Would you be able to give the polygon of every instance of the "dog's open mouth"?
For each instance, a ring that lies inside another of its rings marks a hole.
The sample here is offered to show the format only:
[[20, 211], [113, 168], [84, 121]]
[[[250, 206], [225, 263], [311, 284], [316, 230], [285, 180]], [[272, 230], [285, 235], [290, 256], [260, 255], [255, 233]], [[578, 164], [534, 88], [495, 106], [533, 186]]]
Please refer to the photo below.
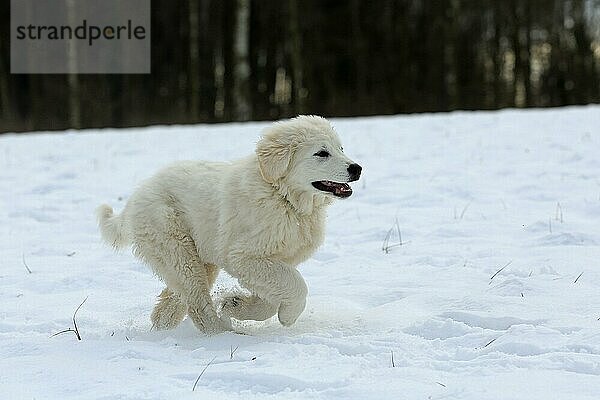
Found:
[[323, 181], [318, 181], [312, 182], [313, 187], [319, 190], [332, 193], [334, 196], [344, 198], [351, 196], [352, 190], [350, 186], [346, 183], [339, 183], [325, 180]]

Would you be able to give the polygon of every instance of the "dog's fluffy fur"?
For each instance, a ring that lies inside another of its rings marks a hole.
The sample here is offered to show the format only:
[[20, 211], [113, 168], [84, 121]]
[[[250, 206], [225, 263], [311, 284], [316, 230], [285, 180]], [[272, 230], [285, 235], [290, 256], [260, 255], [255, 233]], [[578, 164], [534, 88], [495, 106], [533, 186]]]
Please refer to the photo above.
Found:
[[[160, 295], [151, 317], [155, 329], [174, 328], [188, 314], [196, 327], [207, 334], [231, 329], [230, 318], [264, 320], [276, 314], [283, 325], [292, 325], [305, 308], [307, 287], [296, 266], [310, 257], [324, 239], [325, 207], [337, 196], [332, 192], [319, 190], [311, 183], [320, 181], [345, 183], [359, 178], [348, 171], [353, 163], [343, 152], [339, 139], [327, 120], [314, 116], [301, 116], [269, 126], [258, 143], [254, 155], [231, 163], [198, 162], [180, 162], [164, 169], [143, 183], [133, 194], [120, 215], [114, 215], [111, 207], [103, 205], [96, 210], [103, 239], [117, 249], [132, 244], [135, 255], [148, 264], [167, 286]], [[221, 267], [240, 282], [252, 295], [231, 295], [222, 302], [220, 316], [211, 301], [210, 290]]]

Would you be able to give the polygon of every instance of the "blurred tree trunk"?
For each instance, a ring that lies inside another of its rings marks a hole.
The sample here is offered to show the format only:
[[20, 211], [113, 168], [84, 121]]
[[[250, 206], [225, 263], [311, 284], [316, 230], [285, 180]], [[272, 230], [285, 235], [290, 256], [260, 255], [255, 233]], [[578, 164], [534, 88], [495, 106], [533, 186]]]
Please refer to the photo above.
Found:
[[532, 18], [531, 1], [527, 0], [525, 2], [525, 33], [526, 35], [525, 50], [522, 57], [524, 86], [525, 98], [525, 106], [532, 106], [531, 79], [532, 47], [531, 39], [532, 31]]
[[215, 25], [219, 22], [215, 17], [216, 2], [211, 0], [201, 0], [200, 10], [199, 65], [199, 109], [200, 112], [199, 119], [203, 121], [212, 121], [214, 113], [215, 92], [215, 60], [214, 53], [216, 42], [214, 34], [218, 29]]
[[256, 119], [265, 119], [268, 114], [268, 105], [265, 104], [264, 99], [267, 88], [267, 80], [265, 72], [267, 62], [266, 57], [266, 45], [265, 40], [268, 36], [265, 32], [264, 26], [266, 25], [265, 21], [270, 17], [270, 2], [259, 2], [251, 1], [250, 38], [249, 58], [251, 75], [250, 79], [251, 87], [250, 91], [253, 108], [253, 117]]
[[355, 71], [354, 76], [355, 85], [354, 86], [355, 91], [353, 98], [352, 104], [358, 111], [365, 106], [362, 103], [361, 99], [368, 98], [367, 87], [367, 75], [366, 64], [368, 61], [368, 57], [366, 53], [367, 43], [365, 43], [364, 35], [361, 29], [361, 12], [360, 8], [361, 4], [361, 0], [352, 0], [349, 4], [351, 15], [351, 38], [353, 53], [353, 62]]
[[598, 77], [595, 68], [594, 55], [591, 48], [592, 42], [586, 29], [584, 3], [582, 0], [573, 0], [572, 5], [573, 33], [575, 44], [574, 64], [572, 73], [575, 85], [574, 86], [577, 104], [584, 104], [589, 101], [598, 101]]
[[446, 75], [446, 47], [443, 38], [447, 37], [449, 30], [447, 26], [446, 20], [450, 5], [447, 0], [442, 1], [440, 0], [432, 3], [433, 11], [430, 39], [427, 47], [430, 49], [431, 64], [429, 70], [430, 76], [428, 80], [428, 85], [431, 89], [433, 95], [430, 102], [433, 111], [442, 111], [447, 109], [449, 103], [448, 98]]
[[550, 62], [548, 70], [548, 90], [551, 100], [549, 105], [556, 106], [566, 103], [565, 81], [563, 72], [564, 70], [564, 56], [561, 47], [561, 34], [564, 24], [564, 12], [563, 10], [564, 4], [562, 0], [554, 0], [552, 15], [552, 23], [550, 31], [550, 43], [551, 47]]
[[447, 88], [449, 95], [449, 109], [456, 109], [460, 107], [459, 103], [458, 72], [458, 66], [457, 57], [459, 36], [458, 17], [459, 10], [457, 2], [452, 1], [449, 5], [448, 12], [447, 36], [446, 62], [447, 68]]
[[470, 102], [469, 83], [473, 72], [471, 67], [472, 57], [470, 53], [470, 48], [473, 37], [468, 30], [467, 23], [462, 20], [467, 18], [465, 10], [460, 2], [452, 2], [452, 9], [455, 20], [454, 33], [454, 38], [455, 44], [454, 49], [453, 62], [455, 69], [455, 99], [454, 103], [458, 109], [467, 109]]
[[224, 0], [219, 3], [220, 36], [219, 37], [220, 45], [216, 55], [218, 60], [215, 70], [215, 75], [217, 79], [218, 91], [217, 98], [215, 102], [216, 108], [215, 114], [218, 120], [231, 121], [235, 120], [235, 116], [233, 110], [233, 92], [234, 82], [232, 69], [233, 63], [233, 31], [232, 27], [235, 23], [235, 18], [232, 17], [235, 10], [235, 0]]
[[250, 119], [252, 115], [252, 109], [250, 99], [250, 88], [249, 79], [250, 75], [249, 56], [249, 38], [250, 16], [250, 0], [237, 0], [235, 3], [235, 27], [233, 49], [233, 96], [234, 118], [238, 121], [245, 121]]
[[199, 52], [199, 7], [198, 0], [189, 0], [188, 5], [189, 43], [189, 68], [188, 72], [189, 82], [189, 119], [193, 122], [197, 122], [199, 118], [199, 110], [200, 83]]
[[384, 77], [385, 82], [392, 83], [383, 85], [383, 92], [393, 101], [390, 105], [392, 112], [401, 112], [409, 110], [408, 103], [412, 96], [411, 87], [411, 67], [409, 54], [411, 49], [409, 18], [409, 6], [404, 2], [397, 2], [393, 0], [388, 0], [391, 11], [389, 14], [389, 34], [386, 35], [385, 60], [386, 73]]
[[518, 0], [511, 0], [511, 11], [512, 17], [511, 26], [512, 30], [511, 35], [513, 55], [514, 54], [512, 87], [511, 95], [512, 99], [512, 105], [516, 107], [520, 106], [521, 104], [519, 96], [519, 87], [522, 77], [521, 72], [522, 59], [520, 39], [520, 23], [519, 25], [520, 18], [518, 4]]
[[295, 112], [297, 114], [303, 114], [305, 109], [304, 102], [305, 97], [303, 83], [303, 74], [302, 43], [302, 34], [299, 25], [298, 13], [299, 13], [297, 0], [288, 0], [289, 14], [289, 29], [291, 45], [291, 55], [293, 79], [294, 102]]
[[494, 107], [497, 108], [501, 107], [503, 102], [502, 89], [502, 78], [501, 74], [503, 62], [502, 58], [502, 54], [500, 50], [501, 37], [501, 30], [502, 22], [500, 5], [498, 1], [492, 1], [493, 5], [494, 38], [491, 42], [491, 56], [493, 64], [493, 78], [492, 80], [494, 96]]
[[111, 104], [111, 126], [116, 127], [123, 126], [124, 122], [123, 117], [123, 112], [127, 110], [124, 103], [125, 97], [122, 92], [123, 92], [123, 88], [131, 87], [127, 83], [127, 75], [113, 75], [108, 77], [107, 85], [109, 92], [109, 96]]

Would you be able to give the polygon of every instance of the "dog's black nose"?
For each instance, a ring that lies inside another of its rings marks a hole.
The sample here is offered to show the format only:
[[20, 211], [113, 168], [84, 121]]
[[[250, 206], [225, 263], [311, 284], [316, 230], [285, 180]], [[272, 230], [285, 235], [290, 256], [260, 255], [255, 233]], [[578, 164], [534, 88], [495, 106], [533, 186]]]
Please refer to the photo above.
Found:
[[359, 164], [353, 163], [355, 164], [350, 164], [348, 168], [348, 172], [350, 176], [350, 181], [355, 181], [359, 179], [362, 169], [362, 168]]

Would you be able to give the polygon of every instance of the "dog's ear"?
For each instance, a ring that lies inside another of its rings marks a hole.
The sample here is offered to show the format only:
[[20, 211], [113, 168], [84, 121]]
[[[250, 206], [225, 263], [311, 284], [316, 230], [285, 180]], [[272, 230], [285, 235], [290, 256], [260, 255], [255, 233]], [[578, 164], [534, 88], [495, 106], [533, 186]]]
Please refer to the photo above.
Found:
[[291, 159], [292, 153], [291, 137], [282, 132], [279, 126], [275, 125], [269, 129], [267, 129], [257, 144], [256, 151], [260, 172], [264, 180], [270, 183], [274, 183], [285, 175], [286, 170], [287, 170]]

